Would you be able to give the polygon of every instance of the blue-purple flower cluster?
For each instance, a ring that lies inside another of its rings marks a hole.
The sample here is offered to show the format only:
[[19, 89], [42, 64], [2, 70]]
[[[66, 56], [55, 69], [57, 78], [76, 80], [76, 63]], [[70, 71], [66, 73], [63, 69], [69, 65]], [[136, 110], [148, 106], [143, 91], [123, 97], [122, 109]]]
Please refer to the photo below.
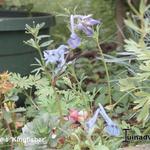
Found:
[[64, 45], [60, 45], [57, 49], [49, 50], [44, 51], [44, 59], [47, 65], [50, 63], [56, 65], [56, 67], [54, 71], [54, 73], [55, 75], [59, 73], [60, 71], [63, 72], [65, 70], [66, 66], [66, 61], [65, 56], [68, 52], [69, 54], [69, 50], [68, 46]]
[[[68, 45], [72, 48], [74, 49], [78, 47], [80, 45], [81, 41], [80, 37], [77, 35], [75, 31], [78, 30], [84, 32], [87, 36], [91, 37], [93, 35], [94, 31], [92, 27], [95, 25], [101, 24], [100, 23], [100, 21], [98, 20], [96, 20], [92, 18], [91, 19], [92, 15], [82, 16], [84, 15], [71, 15], [70, 19], [70, 23], [71, 27], [70, 26], [71, 34], [71, 35], [68, 41]], [[76, 19], [76, 23], [75, 21]]]
[[[71, 15], [70, 19], [71, 31], [71, 35], [68, 41], [68, 45], [70, 46], [64, 45], [62, 45], [57, 48], [58, 49], [48, 50], [44, 51], [44, 59], [46, 63], [47, 66], [49, 63], [57, 65], [56, 66], [54, 73], [56, 76], [59, 72], [63, 72], [65, 70], [68, 63], [66, 63], [66, 59], [65, 57], [68, 52], [69, 54], [69, 47], [73, 48], [74, 49], [78, 47], [80, 45], [81, 41], [80, 37], [75, 33], [75, 30], [80, 30], [84, 32], [87, 36], [92, 36], [94, 32], [92, 26], [95, 25], [100, 24], [100, 21], [96, 20], [90, 17], [93, 15], [84, 16], [80, 15]], [[76, 18], [77, 22], [75, 24], [75, 20]]]
[[[56, 67], [54, 71], [55, 76], [56, 75], [59, 73], [64, 71], [65, 70], [68, 63], [66, 61], [66, 57], [65, 57], [69, 52], [69, 47], [71, 47], [73, 49], [77, 48], [80, 44], [81, 42], [81, 38], [77, 35], [76, 31], [78, 30], [83, 32], [89, 37], [93, 36], [94, 31], [92, 26], [100, 24], [100, 21], [92, 18], [91, 19], [92, 15], [82, 16], [84, 15], [71, 15], [70, 19], [70, 23], [71, 27], [70, 26], [71, 32], [71, 34], [69, 39], [67, 43], [68, 43], [69, 46], [65, 45], [60, 45], [57, 49], [49, 50], [44, 51], [44, 59], [47, 65], [50, 63], [56, 65]], [[106, 127], [104, 129], [109, 135], [114, 136], [119, 136], [120, 134], [120, 130], [116, 124], [112, 121], [106, 113], [102, 105], [100, 104], [98, 109], [95, 112], [92, 118], [87, 121], [86, 124], [87, 129], [91, 129], [95, 124], [100, 113], [106, 123]]]
[[100, 114], [106, 123], [106, 125], [104, 129], [104, 131], [108, 133], [109, 135], [114, 136], [119, 136], [120, 134], [120, 130], [118, 126], [112, 121], [106, 113], [102, 105], [100, 104], [99, 103], [99, 107], [95, 112], [92, 118], [90, 119], [86, 122], [86, 126], [88, 130], [92, 128], [93, 128], [96, 123], [96, 121], [99, 115]]

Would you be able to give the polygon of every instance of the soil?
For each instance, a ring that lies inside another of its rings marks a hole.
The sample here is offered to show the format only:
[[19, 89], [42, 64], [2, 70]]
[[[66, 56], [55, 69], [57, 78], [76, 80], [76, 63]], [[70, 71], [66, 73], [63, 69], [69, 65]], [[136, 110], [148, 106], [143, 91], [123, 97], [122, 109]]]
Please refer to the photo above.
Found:
[[118, 149], [121, 150], [150, 150], [150, 144], [147, 144], [143, 145], [138, 145], [133, 147], [129, 147]]

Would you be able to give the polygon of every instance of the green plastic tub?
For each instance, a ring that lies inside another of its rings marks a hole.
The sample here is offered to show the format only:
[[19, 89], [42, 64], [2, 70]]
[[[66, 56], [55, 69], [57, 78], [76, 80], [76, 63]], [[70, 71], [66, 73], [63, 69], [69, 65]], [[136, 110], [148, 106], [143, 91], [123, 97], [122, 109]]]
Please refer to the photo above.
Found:
[[25, 34], [25, 25], [27, 24], [32, 26], [34, 20], [35, 24], [45, 22], [45, 25], [41, 31], [40, 34], [49, 34], [50, 28], [51, 26], [55, 25], [55, 17], [49, 14], [43, 13], [32, 13], [30, 18], [27, 12], [11, 11], [4, 11], [0, 10], [0, 72], [2, 72], [6, 71], [19, 73], [22, 75], [26, 75], [30, 73], [33, 68], [33, 67], [30, 65], [35, 63], [35, 57], [39, 57], [35, 49], [23, 43], [23, 41], [30, 39], [30, 36]]

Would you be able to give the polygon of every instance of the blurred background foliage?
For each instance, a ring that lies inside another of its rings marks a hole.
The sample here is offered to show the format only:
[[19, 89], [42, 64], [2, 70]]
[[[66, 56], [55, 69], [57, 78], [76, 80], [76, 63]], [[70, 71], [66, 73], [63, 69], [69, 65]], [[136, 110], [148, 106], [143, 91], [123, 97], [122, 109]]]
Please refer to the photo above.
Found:
[[[101, 32], [101, 36], [102, 40], [107, 40], [107, 42], [115, 42], [116, 25], [115, 16], [115, 12], [116, 0], [6, 0], [6, 5], [9, 6], [15, 6], [19, 7], [23, 6], [27, 6], [31, 7], [31, 5], [33, 6], [32, 11], [48, 12], [49, 13], [54, 14], [58, 17], [56, 17], [56, 21], [57, 25], [52, 29], [52, 33], [55, 40], [62, 42], [66, 41], [69, 35], [69, 29], [68, 31], [65, 21], [64, 23], [64, 19], [66, 18], [57, 16], [58, 13], [59, 14], [65, 14], [65, 9], [70, 10], [71, 13], [76, 7], [76, 12], [82, 14], [93, 14], [95, 19], [101, 19], [103, 23]], [[67, 20], [69, 19], [68, 17]]]

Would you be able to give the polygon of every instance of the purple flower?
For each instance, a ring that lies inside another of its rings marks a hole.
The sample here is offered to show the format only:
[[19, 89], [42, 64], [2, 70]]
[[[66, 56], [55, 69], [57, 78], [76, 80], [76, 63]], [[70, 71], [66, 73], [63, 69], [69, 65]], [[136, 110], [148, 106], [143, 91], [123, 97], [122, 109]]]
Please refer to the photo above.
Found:
[[74, 16], [78, 18], [78, 21], [77, 28], [82, 31], [88, 36], [92, 36], [94, 32], [93, 28], [92, 27], [92, 26], [100, 24], [100, 21], [98, 20], [96, 20], [92, 18], [91, 19], [92, 15], [84, 16], [80, 15], [76, 15], [78, 16]]
[[[101, 24], [100, 23], [100, 21], [98, 20], [96, 20], [90, 17], [93, 15], [84, 16], [80, 15], [71, 15], [70, 19], [70, 23], [71, 35], [68, 41], [69, 46], [74, 49], [76, 48], [80, 45], [81, 41], [80, 37], [75, 33], [75, 30], [80, 30], [84, 32], [87, 36], [92, 36], [94, 32], [93, 27], [92, 29], [93, 25]], [[76, 18], [76, 22], [75, 20]]]
[[116, 124], [112, 121], [106, 113], [102, 105], [100, 104], [99, 103], [99, 107], [96, 111], [93, 117], [86, 122], [86, 126], [89, 130], [90, 129], [96, 124], [96, 120], [97, 120], [99, 114], [101, 115], [106, 123], [106, 128], [105, 126], [104, 131], [108, 133], [109, 135], [114, 136], [119, 136], [120, 134], [120, 130]]
[[44, 51], [44, 61], [45, 59], [47, 66], [49, 63], [57, 65], [56, 66], [56, 67], [54, 71], [54, 74], [58, 74], [59, 72], [63, 70], [64, 71], [66, 67], [66, 63], [65, 54], [66, 54], [70, 51], [68, 51], [68, 46], [64, 45], [62, 45], [57, 48], [58, 49], [48, 50]]
[[76, 35], [78, 34], [72, 33], [68, 41], [68, 45], [72, 48], [74, 49], [78, 47], [80, 45], [81, 41], [81, 39]]
[[104, 128], [105, 132], [107, 132], [109, 135], [114, 136], [119, 136], [120, 134], [120, 130], [116, 124], [112, 121], [106, 113], [102, 105], [100, 103], [99, 105], [99, 112], [105, 121], [106, 123], [106, 127]]
[[81, 40], [77, 35], [75, 32], [74, 18], [74, 17], [72, 14], [70, 18], [71, 30], [71, 35], [68, 41], [68, 45], [72, 48], [74, 49], [78, 47], [80, 45], [81, 41]]
[[99, 114], [99, 109], [97, 109], [92, 118], [87, 121], [86, 124], [86, 125], [88, 129], [93, 128], [93, 127], [95, 124]]
[[109, 135], [114, 136], [119, 136], [120, 134], [120, 130], [117, 126], [116, 124], [111, 124], [113, 125], [106, 125], [106, 128], [105, 126], [104, 131], [108, 133]]
[[81, 23], [80, 22], [77, 26], [78, 29], [83, 31], [87, 36], [92, 36], [94, 32], [92, 28], [84, 25]]
[[89, 16], [81, 16], [82, 22], [88, 26], [90, 26], [97, 25], [101, 23], [99, 20], [96, 20], [92, 18], [91, 19], [92, 15], [87, 15]]

